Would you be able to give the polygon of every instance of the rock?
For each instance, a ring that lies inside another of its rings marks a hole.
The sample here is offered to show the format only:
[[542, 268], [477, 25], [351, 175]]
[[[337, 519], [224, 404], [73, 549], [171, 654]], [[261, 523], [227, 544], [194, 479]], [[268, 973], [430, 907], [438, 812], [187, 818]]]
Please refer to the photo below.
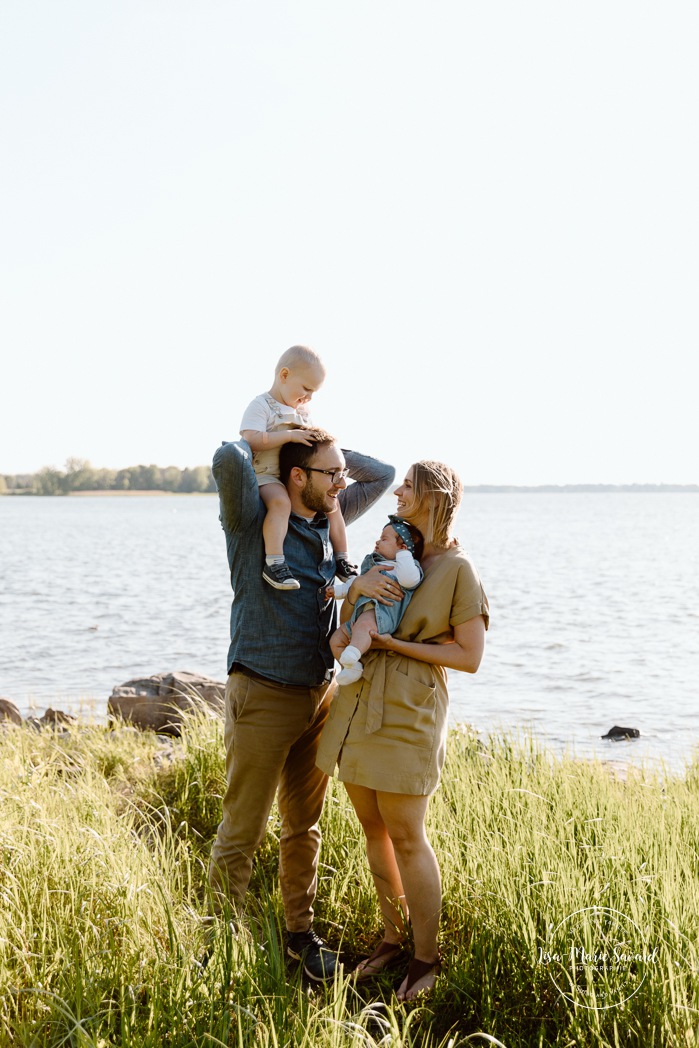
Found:
[[639, 738], [640, 736], [640, 731], [636, 728], [628, 728], [615, 726], [610, 729], [606, 735], [600, 737], [604, 739], [611, 739], [615, 741], [619, 741], [624, 739]]
[[180, 736], [182, 712], [202, 708], [219, 714], [223, 709], [225, 683], [187, 671], [175, 671], [132, 680], [114, 688], [108, 702], [108, 715], [117, 717], [139, 728], [152, 730], [164, 734]]
[[22, 725], [22, 717], [17, 707], [8, 699], [4, 698], [0, 698], [0, 722], [8, 721], [15, 724]]
[[64, 711], [48, 708], [41, 718], [39, 718], [39, 723], [45, 726], [50, 726], [54, 727], [65, 726], [75, 724], [77, 719], [72, 715], [65, 713]]
[[44, 714], [39, 718], [32, 716], [28, 716], [24, 724], [36, 731], [40, 731], [46, 728], [52, 729], [62, 734], [69, 728], [76, 724], [78, 719], [74, 716], [63, 711], [48, 708]]

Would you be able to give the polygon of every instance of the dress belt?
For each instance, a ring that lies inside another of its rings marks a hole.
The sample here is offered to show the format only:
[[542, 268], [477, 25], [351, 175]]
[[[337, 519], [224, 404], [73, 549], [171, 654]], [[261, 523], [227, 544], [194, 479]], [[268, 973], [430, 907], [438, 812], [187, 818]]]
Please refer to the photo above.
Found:
[[363, 676], [369, 685], [368, 705], [365, 729], [365, 734], [372, 734], [381, 728], [383, 720], [384, 694], [386, 685], [386, 664], [388, 655], [393, 653], [382, 653], [376, 652], [373, 658], [365, 659]]

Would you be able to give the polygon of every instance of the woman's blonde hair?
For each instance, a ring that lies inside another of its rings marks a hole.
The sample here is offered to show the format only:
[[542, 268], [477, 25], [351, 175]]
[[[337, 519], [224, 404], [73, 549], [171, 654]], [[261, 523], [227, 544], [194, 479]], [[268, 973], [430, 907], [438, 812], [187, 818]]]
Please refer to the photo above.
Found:
[[444, 463], [431, 460], [421, 460], [413, 465], [413, 486], [417, 508], [427, 512], [427, 523], [423, 530], [425, 542], [440, 547], [448, 546], [451, 537], [451, 530], [460, 505], [463, 492], [463, 484], [457, 473]]

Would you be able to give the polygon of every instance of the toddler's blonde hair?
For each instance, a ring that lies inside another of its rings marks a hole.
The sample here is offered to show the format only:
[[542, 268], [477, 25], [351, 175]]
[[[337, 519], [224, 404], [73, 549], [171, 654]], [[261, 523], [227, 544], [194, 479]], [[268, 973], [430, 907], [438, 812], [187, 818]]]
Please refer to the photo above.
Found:
[[294, 345], [285, 351], [280, 358], [276, 366], [275, 374], [279, 374], [282, 368], [287, 368], [290, 370], [300, 367], [319, 367], [325, 374], [325, 367], [319, 355], [312, 348], [302, 345]]

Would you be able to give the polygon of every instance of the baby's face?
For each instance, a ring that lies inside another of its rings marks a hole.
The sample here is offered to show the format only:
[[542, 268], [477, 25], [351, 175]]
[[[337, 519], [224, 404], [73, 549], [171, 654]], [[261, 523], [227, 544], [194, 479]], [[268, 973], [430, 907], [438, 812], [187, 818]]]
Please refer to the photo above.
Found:
[[375, 545], [375, 551], [387, 560], [395, 560], [398, 550], [404, 548], [396, 532], [392, 526], [388, 523], [384, 528], [379, 539]]
[[325, 373], [320, 367], [310, 365], [305, 367], [301, 366], [291, 369], [283, 369], [279, 377], [280, 383], [283, 390], [283, 397], [284, 403], [296, 409], [310, 401], [313, 395], [323, 384]]

